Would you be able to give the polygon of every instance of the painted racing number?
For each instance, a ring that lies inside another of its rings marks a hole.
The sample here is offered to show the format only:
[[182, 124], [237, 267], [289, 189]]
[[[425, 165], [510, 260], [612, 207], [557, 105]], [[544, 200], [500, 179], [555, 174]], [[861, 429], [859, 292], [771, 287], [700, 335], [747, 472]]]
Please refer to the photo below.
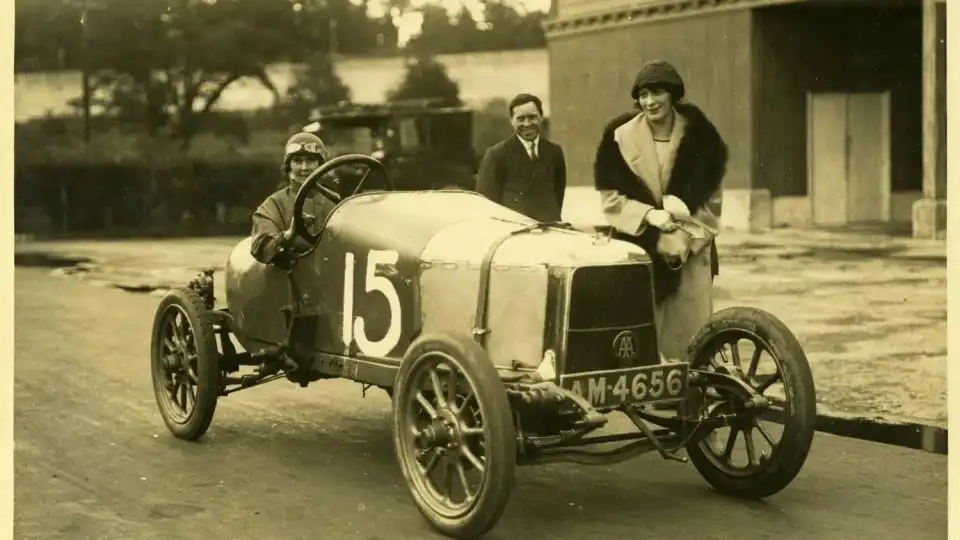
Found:
[[689, 364], [674, 363], [659, 365], [610, 371], [576, 374], [564, 376], [562, 383], [563, 387], [572, 391], [583, 397], [596, 408], [614, 407], [624, 403], [637, 404], [677, 399], [683, 397], [686, 392]]
[[386, 298], [389, 307], [387, 332], [379, 341], [373, 341], [368, 338], [366, 322], [363, 317], [354, 315], [354, 307], [355, 299], [359, 292], [355, 290], [354, 279], [356, 262], [354, 253], [345, 253], [342, 332], [343, 344], [348, 347], [355, 342], [362, 353], [369, 356], [380, 357], [388, 355], [399, 342], [401, 335], [401, 303], [396, 287], [390, 279], [377, 273], [378, 266], [393, 266], [398, 262], [399, 254], [394, 250], [371, 250], [367, 256], [363, 287], [363, 294], [379, 294]]

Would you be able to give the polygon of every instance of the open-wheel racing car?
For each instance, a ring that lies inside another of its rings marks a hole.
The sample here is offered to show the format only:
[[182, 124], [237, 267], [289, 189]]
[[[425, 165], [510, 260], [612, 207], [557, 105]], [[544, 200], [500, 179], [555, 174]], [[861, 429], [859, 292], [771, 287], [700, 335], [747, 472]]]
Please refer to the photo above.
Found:
[[[157, 309], [152, 338], [152, 372], [157, 402], [166, 425], [175, 436], [195, 441], [209, 428], [219, 397], [281, 377], [304, 386], [321, 379], [344, 378], [386, 390], [392, 397], [392, 432], [396, 456], [414, 503], [433, 527], [451, 538], [479, 537], [496, 525], [508, 503], [517, 465], [564, 461], [588, 464], [610, 464], [653, 451], [670, 460], [689, 462], [719, 491], [743, 498], [763, 498], [784, 489], [798, 474], [812, 445], [816, 412], [814, 383], [804, 351], [786, 326], [765, 311], [741, 307], [720, 310], [690, 342], [686, 358], [664, 359], [658, 350], [650, 258], [634, 245], [559, 223], [539, 223], [467, 191], [394, 191], [389, 180], [387, 189], [341, 195], [319, 186], [337, 205], [317, 231], [310, 230], [301, 214], [308, 191], [324, 176], [340, 166], [363, 166], [387, 175], [379, 161], [363, 155], [345, 155], [326, 162], [309, 177], [297, 195], [287, 241], [300, 237], [309, 245], [288, 268], [262, 264], [250, 255], [250, 238], [238, 242], [225, 267], [226, 307], [215, 307], [212, 269], [164, 296]], [[603, 435], [597, 433], [617, 410], [631, 420], [638, 430]], [[733, 455], [734, 443], [743, 439], [746, 457], [741, 464]], [[781, 431], [777, 442], [761, 420], [769, 417]], [[741, 343], [753, 347], [749, 356], [740, 352]], [[759, 368], [765, 354], [770, 369]]]

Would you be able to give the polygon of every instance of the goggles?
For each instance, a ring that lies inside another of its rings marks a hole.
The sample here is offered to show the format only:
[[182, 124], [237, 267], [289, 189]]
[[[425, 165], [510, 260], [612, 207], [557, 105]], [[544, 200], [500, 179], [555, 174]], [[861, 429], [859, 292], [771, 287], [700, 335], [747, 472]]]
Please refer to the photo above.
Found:
[[303, 152], [320, 155], [326, 158], [326, 149], [322, 144], [314, 142], [310, 142], [306, 143], [292, 143], [287, 145], [284, 152], [288, 155]]

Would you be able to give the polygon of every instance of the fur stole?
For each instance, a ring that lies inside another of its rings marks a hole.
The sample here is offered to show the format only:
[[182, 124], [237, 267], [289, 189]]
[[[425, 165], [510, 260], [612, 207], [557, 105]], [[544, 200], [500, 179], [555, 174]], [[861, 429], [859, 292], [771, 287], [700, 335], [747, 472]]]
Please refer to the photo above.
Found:
[[[682, 138], [676, 147], [675, 160], [667, 173], [668, 177], [663, 195], [678, 196], [694, 214], [705, 206], [721, 185], [726, 171], [728, 148], [716, 128], [699, 108], [689, 103], [677, 103], [674, 110], [686, 120]], [[594, 164], [594, 185], [597, 190], [616, 190], [627, 198], [662, 209], [662, 203], [646, 183], [658, 181], [652, 178], [640, 178], [625, 160], [616, 138], [617, 129], [635, 119], [638, 113], [634, 112], [620, 115], [607, 124], [598, 147]], [[655, 298], [658, 303], [675, 292], [679, 286], [680, 272], [670, 270], [656, 249], [660, 231], [654, 227], [647, 227], [643, 234], [637, 236], [615, 231], [614, 236], [638, 245], [648, 253], [653, 262]], [[712, 251], [711, 264], [714, 276], [718, 273], [719, 266], [714, 243]]]

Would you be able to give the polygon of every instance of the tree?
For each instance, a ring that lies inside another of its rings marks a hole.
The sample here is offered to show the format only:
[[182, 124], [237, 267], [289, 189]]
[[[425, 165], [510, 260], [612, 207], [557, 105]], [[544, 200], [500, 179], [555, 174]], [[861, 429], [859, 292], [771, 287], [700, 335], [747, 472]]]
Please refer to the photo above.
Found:
[[124, 0], [100, 0], [99, 8], [87, 14], [87, 63], [95, 73], [92, 84], [98, 105], [121, 118], [143, 122], [151, 133], [166, 133], [180, 141], [183, 148], [188, 146], [206, 114], [210, 113], [228, 86], [243, 78], [252, 76], [273, 93], [275, 102], [280, 102], [279, 94], [267, 75], [264, 67], [290, 45], [287, 36], [296, 13], [290, 0], [162, 0], [147, 2], [128, 2]]
[[14, 60], [15, 72], [22, 72], [73, 69], [78, 68], [81, 34], [81, 19], [82, 7], [78, 3], [61, 0], [32, 0], [28, 2], [20, 2], [15, 11], [15, 45]]
[[325, 105], [332, 105], [344, 100], [350, 100], [350, 90], [342, 81], [334, 68], [334, 64], [330, 55], [325, 53], [315, 53], [304, 66], [296, 69], [294, 82], [287, 91], [286, 102], [287, 111], [295, 118], [302, 120], [306, 119], [314, 108]]
[[[420, 33], [409, 40], [405, 49], [416, 54], [446, 54], [476, 51], [487, 51], [541, 48], [545, 46], [545, 38], [541, 25], [546, 15], [538, 11], [519, 13], [513, 4], [502, 0], [484, 0], [481, 20], [476, 19], [464, 5], [456, 16], [451, 18], [440, 4], [429, 4], [419, 9], [423, 17]], [[397, 9], [416, 9], [400, 0], [397, 0]]]
[[405, 76], [398, 86], [388, 92], [387, 100], [392, 102], [422, 99], [435, 99], [441, 106], [458, 106], [462, 104], [459, 95], [459, 85], [449, 77], [445, 66], [430, 55], [421, 54], [409, 59], [407, 63]]
[[[444, 6], [436, 4], [428, 4], [419, 10], [422, 17], [420, 33], [414, 36], [407, 42], [405, 49], [408, 54], [419, 55], [442, 54], [460, 52], [464, 41], [459, 33], [459, 20], [453, 22]], [[467, 18], [473, 25], [473, 21], [467, 11]]]
[[[213, 25], [229, 25], [238, 20], [257, 24], [256, 33], [239, 35], [228, 41], [230, 45], [243, 44], [242, 51], [247, 52], [247, 45], [259, 46], [262, 42], [251, 40], [266, 34], [271, 34], [269, 54], [262, 57], [270, 63], [281, 61], [302, 62], [309, 56], [308, 51], [331, 51], [331, 44], [335, 45], [334, 53], [354, 55], [397, 53], [397, 29], [388, 13], [374, 17], [368, 15], [368, 0], [226, 0], [187, 3], [200, 4], [222, 15], [219, 20], [206, 21]], [[149, 33], [165, 14], [169, 23], [175, 7], [184, 3], [175, 0], [122, 1], [114, 0], [27, 0], [18, 5], [16, 11], [15, 72], [81, 69], [82, 63], [84, 26], [91, 42], [122, 46], [114, 52], [124, 52], [125, 44], [134, 44], [145, 37], [130, 25], [131, 19]], [[88, 12], [85, 25], [81, 23], [85, 6]]]
[[378, 54], [394, 54], [397, 50], [397, 29], [388, 15], [373, 17], [368, 15], [368, 0], [364, 0], [359, 4], [354, 0], [295, 0], [295, 13], [293, 32], [289, 36], [290, 60], [298, 62], [309, 60], [310, 54], [299, 54], [303, 51], [322, 51], [334, 54], [355, 55]]
[[545, 46], [545, 37], [541, 25], [545, 17], [544, 13], [536, 11], [521, 14], [510, 4], [501, 0], [486, 0], [484, 8], [485, 32], [486, 39], [482, 50], [502, 50], [532, 48], [541, 48]]

